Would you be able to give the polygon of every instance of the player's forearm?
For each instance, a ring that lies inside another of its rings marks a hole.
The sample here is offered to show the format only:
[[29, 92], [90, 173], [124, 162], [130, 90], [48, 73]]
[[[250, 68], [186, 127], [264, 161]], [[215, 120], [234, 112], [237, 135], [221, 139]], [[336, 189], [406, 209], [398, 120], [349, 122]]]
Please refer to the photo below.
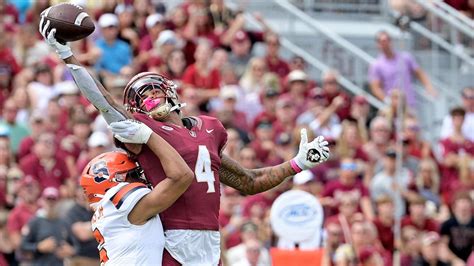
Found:
[[385, 95], [378, 81], [375, 81], [370, 84], [370, 87], [373, 95], [380, 100], [383, 101], [385, 100]]
[[64, 60], [81, 92], [101, 113], [109, 125], [112, 122], [120, 121], [131, 117], [120, 105], [115, 102], [109, 92], [97, 81], [93, 78], [74, 56], [72, 56], [65, 59]]
[[238, 190], [246, 194], [251, 195], [259, 193], [268, 190], [277, 186], [296, 173], [291, 166], [289, 162], [286, 162], [276, 166], [257, 169], [247, 169], [240, 166], [237, 162], [225, 155], [223, 156], [219, 173], [220, 179], [221, 182]]
[[167, 177], [174, 180], [181, 181], [186, 184], [194, 179], [194, 174], [179, 153], [166, 141], [158, 135], [156, 133], [152, 133], [147, 143], [148, 147], [152, 150], [159, 159], [162, 165], [164, 171]]

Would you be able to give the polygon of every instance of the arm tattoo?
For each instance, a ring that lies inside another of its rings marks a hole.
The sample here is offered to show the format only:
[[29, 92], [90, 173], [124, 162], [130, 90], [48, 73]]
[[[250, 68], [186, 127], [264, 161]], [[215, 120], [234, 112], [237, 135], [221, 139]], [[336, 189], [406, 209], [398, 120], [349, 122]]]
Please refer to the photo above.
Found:
[[277, 186], [287, 179], [286, 178], [295, 174], [295, 172], [292, 168], [289, 162], [286, 162], [276, 166], [257, 169], [245, 169], [235, 161], [226, 155], [223, 155], [219, 172], [220, 181], [225, 184], [234, 188], [246, 194], [253, 195], [268, 190]]

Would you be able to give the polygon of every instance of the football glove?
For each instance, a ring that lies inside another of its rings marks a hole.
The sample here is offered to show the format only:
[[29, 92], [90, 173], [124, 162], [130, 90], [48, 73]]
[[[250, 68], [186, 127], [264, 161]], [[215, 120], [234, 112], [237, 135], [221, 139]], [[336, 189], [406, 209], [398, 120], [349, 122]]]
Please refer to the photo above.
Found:
[[56, 30], [55, 28], [49, 29], [50, 25], [50, 20], [43, 15], [41, 15], [41, 19], [39, 25], [39, 31], [49, 46], [54, 49], [61, 59], [65, 59], [72, 56], [73, 54], [68, 44], [60, 44], [55, 37]]
[[117, 122], [113, 122], [109, 125], [109, 129], [113, 132], [115, 138], [124, 143], [142, 144], [146, 144], [150, 138], [150, 137], [153, 132], [148, 126], [136, 120], [130, 119]]
[[318, 136], [312, 141], [308, 143], [307, 132], [304, 127], [301, 131], [301, 139], [298, 152], [296, 156], [290, 161], [291, 166], [296, 172], [300, 172], [304, 170], [310, 169], [314, 167], [318, 164], [326, 161], [329, 157], [330, 149], [329, 151], [328, 143], [323, 136]]

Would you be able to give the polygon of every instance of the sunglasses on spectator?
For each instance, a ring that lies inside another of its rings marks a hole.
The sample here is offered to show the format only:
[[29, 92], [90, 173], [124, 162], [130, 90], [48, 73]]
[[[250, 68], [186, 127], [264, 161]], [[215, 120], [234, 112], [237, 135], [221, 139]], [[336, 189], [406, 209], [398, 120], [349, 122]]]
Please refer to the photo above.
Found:
[[345, 170], [354, 171], [357, 169], [357, 164], [355, 163], [341, 163], [341, 167], [340, 165], [341, 170]]

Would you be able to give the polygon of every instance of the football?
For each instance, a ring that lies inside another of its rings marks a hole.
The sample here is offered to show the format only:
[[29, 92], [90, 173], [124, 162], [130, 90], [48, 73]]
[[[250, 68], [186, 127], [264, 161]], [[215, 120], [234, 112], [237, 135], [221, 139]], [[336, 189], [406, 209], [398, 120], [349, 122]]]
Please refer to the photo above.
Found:
[[94, 31], [95, 27], [93, 22], [89, 15], [85, 12], [83, 8], [78, 5], [73, 4], [69, 3], [63, 3], [52, 6], [43, 11], [42, 15], [49, 19], [51, 24], [48, 29], [56, 28], [56, 39], [61, 42], [65, 42], [76, 41], [84, 38], [91, 34]]

